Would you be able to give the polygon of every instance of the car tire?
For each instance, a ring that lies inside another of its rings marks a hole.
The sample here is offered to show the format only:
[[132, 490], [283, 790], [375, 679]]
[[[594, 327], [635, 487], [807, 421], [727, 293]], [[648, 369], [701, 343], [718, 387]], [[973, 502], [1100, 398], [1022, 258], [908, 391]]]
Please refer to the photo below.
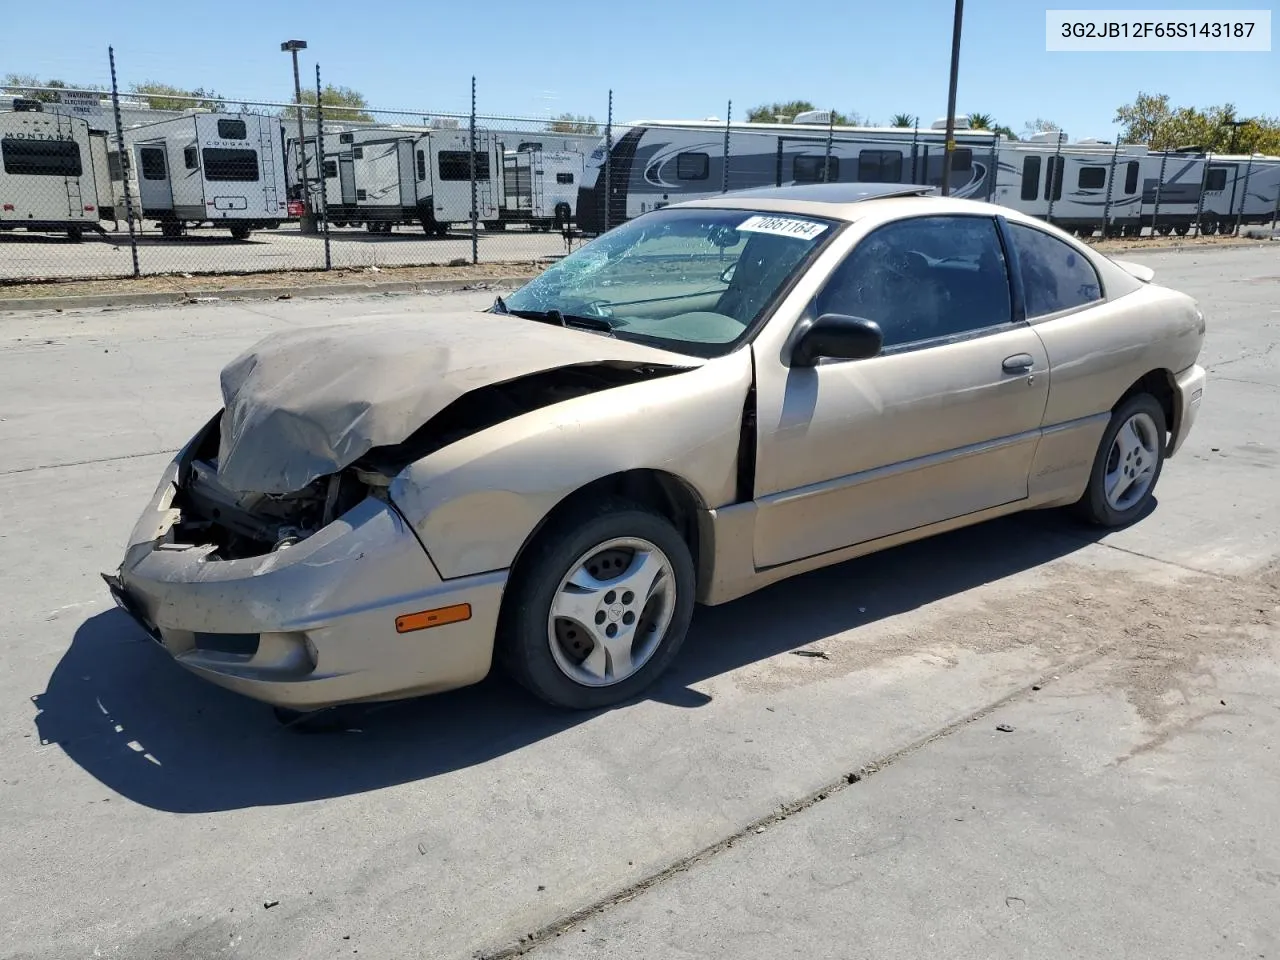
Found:
[[[694, 607], [696, 579], [691, 551], [678, 530], [664, 516], [629, 501], [611, 500], [570, 510], [554, 520], [527, 549], [508, 588], [498, 626], [497, 657], [510, 675], [530, 692], [552, 705], [573, 710], [590, 710], [612, 706], [633, 698], [657, 679], [671, 664], [685, 640]], [[556, 615], [557, 611], [579, 614], [577, 619]]]
[[[1149, 508], [1165, 460], [1167, 448], [1167, 425], [1163, 407], [1151, 394], [1141, 393], [1129, 397], [1116, 407], [1100, 442], [1085, 493], [1075, 506], [1077, 515], [1093, 525], [1111, 528], [1123, 527], [1142, 517]], [[1118, 486], [1127, 477], [1129, 482]]]

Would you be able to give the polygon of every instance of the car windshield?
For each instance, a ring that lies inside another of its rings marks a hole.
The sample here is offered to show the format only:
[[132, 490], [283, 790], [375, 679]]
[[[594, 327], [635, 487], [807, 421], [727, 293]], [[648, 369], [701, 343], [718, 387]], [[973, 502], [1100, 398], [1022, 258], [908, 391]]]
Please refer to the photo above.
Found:
[[708, 357], [726, 353], [745, 336], [752, 324], [812, 253], [836, 231], [835, 221], [759, 211], [691, 208], [658, 210], [625, 223], [571, 253], [504, 301], [506, 311], [528, 317], [592, 329], [682, 352]]

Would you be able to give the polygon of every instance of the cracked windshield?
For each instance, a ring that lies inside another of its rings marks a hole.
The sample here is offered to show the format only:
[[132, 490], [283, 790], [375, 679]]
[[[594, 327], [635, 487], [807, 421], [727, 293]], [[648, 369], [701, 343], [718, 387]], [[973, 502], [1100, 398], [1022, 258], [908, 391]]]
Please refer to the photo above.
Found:
[[747, 210], [688, 209], [659, 211], [633, 220], [571, 254], [506, 300], [508, 312], [597, 328], [623, 338], [658, 341], [660, 345], [705, 356], [727, 352], [809, 256], [836, 229], [832, 221]]

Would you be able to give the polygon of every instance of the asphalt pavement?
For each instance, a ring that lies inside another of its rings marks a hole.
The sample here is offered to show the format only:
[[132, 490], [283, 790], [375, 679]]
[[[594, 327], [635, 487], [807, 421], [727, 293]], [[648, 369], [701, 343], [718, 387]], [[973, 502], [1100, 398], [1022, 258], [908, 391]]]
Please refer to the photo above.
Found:
[[725, 607], [701, 610], [676, 669], [644, 700], [609, 712], [567, 715], [541, 706], [498, 676], [466, 691], [368, 710], [347, 732], [307, 736], [279, 728], [268, 710], [181, 671], [110, 604], [98, 572], [111, 569], [168, 456], [217, 408], [220, 366], [267, 332], [296, 326], [489, 303], [493, 293], [368, 296], [0, 315], [0, 582], [7, 647], [0, 676], [0, 953], [16, 958], [498, 957], [981, 957], [1276, 956], [1280, 948], [1280, 813], [1275, 746], [1280, 725], [1276, 566], [1280, 280], [1272, 248], [1147, 255], [1159, 278], [1198, 296], [1209, 320], [1206, 405], [1188, 444], [1164, 469], [1153, 513], [1130, 529], [1099, 538], [1051, 512], [1006, 519], [795, 578]]

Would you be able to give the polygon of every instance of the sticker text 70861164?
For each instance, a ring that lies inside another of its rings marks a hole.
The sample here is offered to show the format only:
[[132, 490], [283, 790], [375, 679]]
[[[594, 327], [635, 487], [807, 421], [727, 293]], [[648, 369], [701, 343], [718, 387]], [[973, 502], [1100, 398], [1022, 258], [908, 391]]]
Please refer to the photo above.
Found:
[[815, 238], [827, 229], [827, 225], [790, 217], [753, 215], [736, 228], [744, 232], [758, 232], [809, 240]]

